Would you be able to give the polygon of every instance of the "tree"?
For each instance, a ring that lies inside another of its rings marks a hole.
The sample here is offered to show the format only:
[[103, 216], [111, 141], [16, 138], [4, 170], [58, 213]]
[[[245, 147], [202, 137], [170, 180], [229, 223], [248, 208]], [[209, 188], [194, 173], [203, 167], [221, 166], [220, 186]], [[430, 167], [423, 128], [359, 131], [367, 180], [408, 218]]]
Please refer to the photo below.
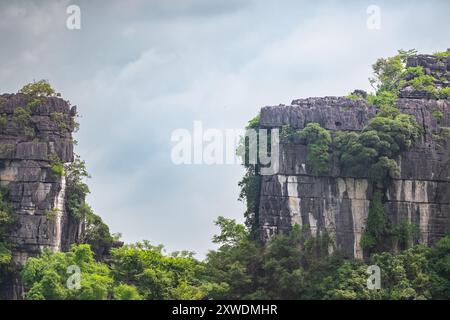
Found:
[[114, 299], [119, 300], [142, 300], [142, 298], [135, 287], [130, 285], [124, 284], [120, 284], [113, 289], [113, 293]]
[[414, 55], [418, 52], [414, 49], [408, 50], [399, 50], [397, 55], [391, 57], [378, 59], [372, 67], [373, 71], [374, 77], [369, 78], [369, 81], [374, 88], [378, 91], [395, 91], [399, 82], [404, 74], [405, 65], [407, 58]]
[[304, 129], [300, 132], [299, 136], [306, 140], [307, 148], [307, 156], [306, 163], [312, 170], [315, 175], [327, 172], [329, 169], [330, 156], [329, 155], [329, 146], [332, 140], [331, 135], [329, 131], [323, 128], [317, 123], [308, 123]]
[[261, 247], [257, 242], [252, 240], [249, 230], [243, 226], [238, 224], [233, 220], [221, 217], [215, 222], [221, 229], [220, 235], [214, 237], [214, 242], [220, 245], [218, 251], [210, 251], [207, 256], [206, 262], [209, 278], [214, 282], [220, 285], [222, 290], [216, 291], [211, 296], [216, 299], [239, 299], [248, 298], [258, 289], [258, 285], [255, 281], [261, 268], [261, 257], [260, 253]]
[[145, 241], [134, 245], [129, 245], [111, 250], [112, 275], [116, 282], [132, 285], [135, 287], [140, 297], [144, 299], [202, 299], [209, 296], [211, 293], [221, 288], [207, 278], [205, 265], [192, 257], [192, 253], [188, 252], [183, 252], [167, 256], [162, 253], [162, 246], [154, 246]]
[[56, 96], [55, 92], [48, 81], [46, 80], [40, 80], [24, 85], [19, 91], [19, 93], [37, 96]]

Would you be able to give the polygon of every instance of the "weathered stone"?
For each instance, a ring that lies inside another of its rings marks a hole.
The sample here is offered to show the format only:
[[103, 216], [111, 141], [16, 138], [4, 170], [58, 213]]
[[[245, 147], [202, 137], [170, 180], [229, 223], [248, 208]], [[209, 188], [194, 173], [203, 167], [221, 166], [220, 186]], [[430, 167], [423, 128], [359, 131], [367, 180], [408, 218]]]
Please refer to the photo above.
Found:
[[[73, 161], [72, 125], [63, 125], [51, 115], [56, 112], [61, 114], [65, 124], [70, 124], [74, 113], [67, 102], [57, 97], [42, 98], [42, 103], [31, 109], [32, 115], [29, 127], [35, 128], [35, 137], [28, 137], [24, 135], [23, 128], [14, 124], [11, 119], [15, 109], [19, 107], [26, 107], [30, 97], [23, 94], [2, 94], [3, 102], [1, 112], [6, 115], [8, 122], [5, 128], [0, 131], [0, 184], [7, 188], [6, 200], [11, 203], [17, 223], [9, 238], [14, 243], [13, 261], [19, 269], [25, 262], [28, 257], [38, 255], [45, 247], [55, 251], [68, 250], [71, 244], [77, 242], [80, 234], [81, 227], [80, 223], [68, 215], [65, 209], [65, 179], [52, 173], [51, 167], [50, 154], [57, 156], [62, 162], [67, 163]], [[19, 280], [14, 278], [9, 285], [6, 297], [18, 299], [23, 291]], [[57, 210], [56, 216], [47, 214], [52, 210]]]

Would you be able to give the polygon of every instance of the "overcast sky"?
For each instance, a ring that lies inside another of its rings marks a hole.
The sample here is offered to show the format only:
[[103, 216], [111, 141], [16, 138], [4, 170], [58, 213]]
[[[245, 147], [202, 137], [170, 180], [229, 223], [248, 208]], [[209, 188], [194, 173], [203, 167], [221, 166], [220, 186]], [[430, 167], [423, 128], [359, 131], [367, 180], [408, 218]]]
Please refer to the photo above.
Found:
[[[237, 184], [244, 171], [239, 165], [174, 165], [171, 160], [171, 132], [178, 128], [192, 129], [194, 120], [202, 121], [204, 128], [239, 129], [265, 105], [289, 104], [295, 98], [328, 95], [346, 95], [355, 88], [370, 89], [367, 79], [370, 75], [371, 65], [377, 58], [395, 54], [397, 49], [415, 48], [424, 53], [443, 51], [450, 46], [450, 1], [262, 1], [215, 0], [55, 1], [0, 1], [0, 92], [17, 92], [23, 84], [40, 79], [48, 79], [56, 90], [79, 108], [81, 128], [77, 135], [76, 151], [84, 159], [91, 174], [89, 202], [108, 224], [113, 232], [121, 232], [126, 243], [147, 239], [156, 244], [164, 244], [169, 251], [186, 249], [196, 251], [200, 259], [212, 247], [211, 237], [217, 230], [212, 222], [220, 215], [243, 221], [244, 205], [237, 201], [239, 191]], [[81, 8], [81, 30], [66, 29], [67, 8], [72, 3]], [[369, 16], [366, 11], [369, 5], [377, 5], [381, 10], [381, 30], [368, 29], [366, 23]]]

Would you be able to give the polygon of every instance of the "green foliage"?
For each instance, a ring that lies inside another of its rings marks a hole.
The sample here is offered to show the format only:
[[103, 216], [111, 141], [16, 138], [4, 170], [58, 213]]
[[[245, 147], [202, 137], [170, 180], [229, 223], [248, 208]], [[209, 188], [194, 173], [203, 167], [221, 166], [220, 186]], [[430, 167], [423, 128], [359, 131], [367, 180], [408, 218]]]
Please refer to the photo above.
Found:
[[[395, 255], [387, 252], [373, 255], [366, 264], [360, 261], [348, 261], [339, 266], [336, 272], [324, 280], [324, 286], [326, 289], [326, 298], [333, 299], [392, 299], [396, 300], [403, 299], [433, 299], [440, 298], [448, 299], [448, 294], [436, 291], [437, 285], [442, 279], [443, 272], [434, 266], [433, 257], [437, 255], [438, 248], [431, 249], [419, 245]], [[378, 266], [381, 270], [381, 289], [377, 290], [368, 290], [366, 284], [368, 275], [366, 271], [369, 264]], [[448, 282], [442, 286], [447, 287]]]
[[8, 236], [14, 224], [14, 220], [12, 214], [12, 209], [10, 204], [5, 200], [6, 192], [4, 189], [0, 189], [0, 286], [7, 276], [10, 270], [10, 265], [12, 257], [12, 246], [8, 238]]
[[422, 66], [418, 66], [414, 67], [409, 67], [404, 70], [402, 74], [402, 78], [411, 79], [424, 76], [425, 74], [424, 70]]
[[370, 84], [376, 89], [377, 95], [369, 95], [368, 102], [380, 106], [383, 102], [378, 101], [378, 97], [383, 98], [382, 93], [384, 92], [395, 96], [400, 88], [401, 89], [407, 85], [412, 85], [417, 90], [423, 90], [428, 92], [434, 97], [438, 97], [440, 91], [435, 87], [434, 83], [436, 80], [433, 76], [425, 74], [423, 67], [419, 66], [405, 68], [405, 64], [408, 57], [414, 55], [417, 51], [413, 49], [411, 50], [399, 50], [399, 52], [396, 56], [378, 59], [376, 63], [373, 66], [374, 78], [369, 78]]
[[401, 49], [398, 50], [398, 55], [403, 63], [406, 63], [408, 58], [413, 56], [417, 55], [418, 51], [415, 49], [409, 49], [407, 50]]
[[442, 126], [440, 128], [440, 134], [439, 132], [440, 138], [441, 139], [445, 139], [449, 137], [450, 137], [450, 127], [446, 127]]
[[295, 137], [299, 137], [299, 133], [300, 131], [296, 129], [289, 125], [283, 125], [280, 130], [280, 141], [283, 143], [287, 143], [292, 141]]
[[330, 144], [331, 142], [331, 136], [328, 130], [325, 129], [320, 126], [320, 124], [316, 123], [308, 123], [306, 127], [300, 132], [300, 137], [304, 139], [305, 139], [307, 144]]
[[432, 268], [432, 272], [430, 276], [430, 280], [432, 284], [430, 290], [432, 294], [432, 298], [437, 299], [450, 299], [450, 236], [448, 235], [438, 242], [435, 247], [430, 253], [429, 258], [429, 264]]
[[1, 96], [0, 97], [0, 108], [3, 108], [6, 104], [8, 100], [5, 98]]
[[411, 246], [413, 240], [418, 234], [419, 230], [417, 225], [409, 222], [402, 222], [398, 224], [393, 224], [389, 222], [385, 213], [384, 206], [382, 200], [382, 194], [378, 189], [374, 194], [370, 206], [365, 231], [361, 239], [360, 245], [364, 249], [366, 253], [383, 252], [389, 250], [396, 241], [400, 249], [406, 249]]
[[438, 109], [434, 109], [432, 112], [432, 116], [437, 119], [440, 120], [444, 117], [444, 113], [440, 110]]
[[36, 96], [55, 96], [55, 92], [47, 80], [39, 80], [39, 81], [27, 84], [19, 90], [19, 94], [20, 93]]
[[124, 284], [120, 284], [114, 288], [113, 291], [113, 296], [115, 300], [142, 300], [142, 298], [139, 293], [135, 286]]
[[404, 67], [403, 58], [400, 54], [392, 57], [386, 58], [379, 58], [376, 62], [372, 67], [373, 69], [374, 77], [369, 79], [370, 84], [379, 91], [391, 91], [396, 88], [396, 84], [401, 78]]
[[414, 117], [410, 115], [400, 113], [399, 109], [395, 107], [395, 95], [391, 92], [382, 91], [373, 97], [371, 102], [379, 107], [379, 111], [376, 116], [371, 119], [361, 133], [351, 132], [337, 132], [334, 143], [334, 147], [342, 168], [346, 171], [353, 174], [362, 175], [367, 172], [371, 180], [382, 184], [386, 183], [389, 177], [397, 177], [399, 174], [399, 169], [394, 159], [400, 152], [405, 151], [412, 147], [413, 143], [419, 139], [422, 133], [422, 129], [417, 123]]
[[[238, 156], [240, 156], [246, 169], [246, 173], [238, 185], [241, 189], [239, 196], [239, 200], [245, 202], [246, 206], [246, 210], [244, 214], [246, 221], [246, 225], [252, 230], [252, 234], [256, 239], [258, 231], [257, 228], [258, 222], [259, 200], [261, 180], [259, 173], [259, 166], [256, 164], [251, 164], [249, 160], [250, 150], [254, 147], [259, 151], [259, 133], [257, 136], [256, 146], [250, 145], [256, 141], [246, 138], [242, 138], [236, 152]], [[248, 122], [246, 129], [255, 130], [259, 128], [260, 115], [259, 114]]]
[[388, 178], [398, 178], [400, 175], [400, 169], [396, 161], [385, 156], [383, 156], [378, 159], [378, 161], [370, 167], [368, 172], [368, 176], [371, 181], [377, 182], [382, 185], [386, 185]]
[[450, 50], [446, 50], [448, 51], [437, 52], [433, 54], [434, 56], [439, 57], [446, 57], [450, 56]]
[[329, 169], [330, 156], [329, 153], [329, 147], [332, 140], [329, 131], [323, 128], [317, 123], [308, 123], [307, 125], [299, 134], [300, 137], [306, 140], [307, 146], [307, 155], [306, 164], [312, 169], [312, 173], [316, 175], [327, 172]]
[[[257, 242], [251, 240], [251, 235], [248, 228], [244, 228], [245, 234], [242, 233], [242, 227], [239, 227], [234, 220], [229, 220], [225, 219], [226, 223], [220, 223], [220, 219], [215, 223], [223, 228], [220, 235], [215, 238], [217, 244], [222, 244], [217, 251], [210, 251], [207, 256], [206, 265], [210, 279], [221, 286], [222, 290], [214, 292], [211, 297], [215, 299], [240, 299], [245, 298], [257, 290], [257, 284], [252, 284], [260, 272], [261, 264], [261, 259], [260, 255], [261, 245]], [[231, 233], [227, 230], [235, 230]]]
[[[259, 150], [260, 145], [259, 144], [259, 121], [260, 117], [259, 114], [249, 121], [246, 127], [246, 136], [241, 138], [238, 146], [236, 150], [236, 154], [241, 158], [244, 166], [246, 167], [247, 171], [256, 172], [258, 169], [256, 164], [250, 162], [250, 150], [254, 149]], [[256, 130], [256, 137], [251, 137], [254, 130]]]
[[353, 101], [356, 101], [361, 99], [362, 98], [354, 93], [351, 93], [347, 95], [346, 98]]
[[314, 175], [323, 174], [329, 170], [329, 164], [330, 160], [329, 149], [332, 140], [330, 132], [322, 127], [317, 123], [308, 123], [306, 127], [302, 130], [298, 130], [288, 125], [282, 126], [280, 134], [280, 142], [287, 143], [296, 137], [304, 139], [307, 145], [307, 156], [306, 163]]
[[245, 201], [246, 205], [246, 210], [244, 214], [246, 221], [247, 226], [253, 229], [255, 236], [257, 231], [255, 229], [258, 223], [257, 223], [259, 207], [259, 200], [261, 184], [261, 177], [255, 174], [249, 169], [237, 186], [241, 188], [239, 196], [239, 201]]
[[409, 68], [405, 70], [405, 64], [408, 58], [409, 57], [414, 55], [418, 52], [414, 49], [408, 50], [398, 50], [398, 55], [391, 57], [378, 59], [372, 67], [374, 76], [368, 79], [372, 86], [376, 89], [377, 93], [384, 92], [396, 92], [405, 76], [408, 76], [420, 74], [420, 68]]
[[[113, 286], [113, 280], [111, 277], [111, 273], [107, 265], [95, 261], [89, 245], [74, 245], [70, 251], [66, 253], [56, 253], [49, 251], [45, 251], [39, 258], [29, 258], [26, 263], [21, 273], [24, 282], [26, 286], [26, 299], [34, 300], [39, 299], [54, 300], [56, 299], [61, 300], [65, 299], [72, 300], [101, 300], [108, 299]], [[70, 266], [75, 266], [79, 268], [81, 272], [81, 277], [80, 288], [73, 287], [71, 290], [67, 284], [72, 273], [68, 272]]]
[[100, 258], [107, 254], [112, 246], [114, 240], [110, 232], [108, 225], [104, 223], [100, 216], [96, 215], [90, 207], [90, 206], [84, 203], [81, 210], [85, 216], [85, 229], [81, 236], [82, 242], [85, 243], [90, 244], [94, 253], [95, 253], [96, 257]]
[[[212, 277], [218, 282], [224, 283], [227, 289], [214, 298], [221, 299], [433, 299], [438, 298], [447, 300], [450, 296], [450, 237], [443, 238], [433, 249], [418, 245], [396, 255], [386, 252], [374, 253], [366, 263], [362, 261], [345, 259], [337, 252], [330, 255], [326, 254], [330, 240], [325, 234], [314, 239], [297, 226], [288, 234], [275, 235], [266, 246], [260, 246], [246, 239], [229, 244], [225, 242], [219, 249], [208, 254], [207, 265]], [[389, 232], [385, 215], [382, 207], [381, 196], [378, 192], [371, 207], [370, 228], [370, 236], [378, 241], [383, 241], [383, 235]], [[367, 289], [368, 270], [369, 265], [378, 265], [381, 269], [381, 289], [371, 290]], [[413, 229], [409, 224], [403, 224], [398, 230]], [[235, 225], [232, 229], [239, 229]]]
[[325, 173], [329, 170], [329, 163], [330, 159], [329, 152], [329, 146], [324, 144], [308, 144], [307, 148], [308, 152], [307, 156], [306, 163], [312, 170], [312, 174], [317, 175]]
[[[431, 92], [432, 81], [424, 75], [421, 68], [404, 68], [405, 59], [416, 51], [400, 51], [396, 57], [378, 60], [374, 67], [375, 78], [370, 82], [379, 90], [366, 99], [379, 110], [361, 132], [337, 132], [334, 142], [329, 132], [316, 123], [310, 123], [301, 131], [284, 125], [281, 131], [281, 141], [287, 143], [295, 137], [306, 141], [308, 152], [307, 165], [317, 174], [327, 171], [330, 159], [329, 150], [332, 143], [343, 169], [352, 172], [367, 173], [375, 188], [364, 233], [360, 242], [366, 256], [366, 261], [347, 260], [339, 251], [329, 254], [334, 245], [333, 236], [324, 231], [313, 236], [308, 225], [294, 226], [290, 232], [274, 235], [265, 246], [256, 240], [261, 179], [258, 165], [245, 162], [246, 173], [239, 185], [241, 189], [240, 199], [246, 201], [246, 225], [237, 224], [235, 220], [219, 217], [216, 223], [221, 232], [212, 238], [218, 249], [209, 252], [204, 262], [196, 260], [193, 253], [185, 251], [165, 254], [162, 246], [153, 246], [148, 241], [111, 249], [114, 239], [107, 226], [84, 200], [89, 190], [84, 180], [88, 175], [83, 161], [77, 157], [73, 163], [64, 167], [59, 159], [51, 159], [52, 164], [58, 164], [57, 175], [66, 175], [66, 209], [70, 218], [84, 223], [85, 228], [81, 236], [83, 244], [74, 246], [68, 253], [53, 253], [46, 250], [40, 257], [28, 259], [21, 274], [26, 286], [26, 299], [111, 299], [130, 300], [155, 299], [450, 299], [450, 236], [445, 237], [433, 248], [415, 246], [396, 255], [385, 252], [395, 240], [401, 249], [410, 247], [417, 232], [417, 226], [407, 222], [391, 225], [384, 211], [383, 192], [390, 178], [398, 176], [399, 168], [395, 159], [401, 152], [409, 149], [420, 137], [422, 130], [413, 116], [402, 114], [396, 106], [397, 90], [409, 81]], [[8, 206], [0, 201], [0, 273], [11, 261], [11, 251], [5, 241], [10, 218]], [[367, 286], [367, 266], [374, 263], [382, 269], [382, 289], [370, 291]], [[76, 265], [81, 269], [81, 288], [69, 290], [67, 267]], [[28, 87], [22, 92], [36, 96], [55, 94], [44, 87]], [[237, 154], [248, 154], [249, 143], [243, 138]], [[260, 121], [258, 116], [249, 122], [247, 129], [258, 129]], [[64, 115], [52, 114], [52, 121], [61, 121]], [[351, 94], [348, 99], [357, 100]]]
[[369, 95], [368, 98], [368, 102], [380, 108], [383, 107], [395, 107], [395, 106], [397, 99], [397, 95], [395, 91], [391, 91], [381, 90], [375, 95]]
[[360, 243], [361, 248], [365, 250], [369, 250], [377, 246], [377, 241], [374, 236], [369, 233], [364, 233], [361, 238]]
[[[32, 114], [31, 110], [29, 106], [28, 106], [24, 108], [20, 107], [17, 107], [14, 111], [12, 119], [13, 124], [18, 128], [22, 128], [25, 136], [30, 139], [34, 138], [36, 134], [35, 129], [31, 126]], [[2, 128], [6, 127], [7, 122], [7, 118], [5, 117], [0, 120], [2, 123], [0, 125]]]
[[382, 289], [380, 293], [382, 299], [404, 300], [419, 299], [424, 299], [431, 298], [428, 288], [429, 284], [428, 271], [428, 265], [426, 256], [428, 249], [424, 247], [418, 246], [396, 256], [387, 252], [380, 253], [373, 256], [370, 261], [373, 264], [379, 266], [382, 271]]
[[[312, 284], [316, 279], [320, 279], [322, 270], [330, 267], [324, 261], [330, 258], [327, 255], [330, 237], [325, 234], [316, 238], [310, 236], [308, 229], [300, 230], [299, 226], [295, 226], [289, 234], [281, 234], [274, 236], [268, 245], [264, 246], [250, 240], [250, 236], [247, 231], [247, 237], [240, 240], [231, 245], [227, 242], [222, 243], [218, 250], [209, 252], [207, 259], [207, 268], [216, 282], [225, 284], [226, 291], [213, 297], [217, 299], [297, 299], [318, 298], [319, 294], [312, 289]], [[231, 225], [235, 222], [230, 220]], [[235, 226], [233, 229], [240, 229]]]
[[409, 247], [412, 242], [414, 237], [416, 237], [419, 233], [419, 229], [417, 225], [412, 223], [406, 222], [404, 222], [399, 224], [395, 224], [391, 226], [391, 231], [394, 237], [398, 242], [401, 249], [405, 249]]
[[376, 191], [373, 196], [373, 198], [370, 205], [368, 217], [366, 223], [366, 228], [363, 239], [364, 239], [361, 243], [362, 249], [370, 249], [371, 251], [375, 249], [382, 249], [383, 241], [387, 234], [388, 223], [384, 208], [382, 201], [382, 195], [380, 191]]
[[259, 127], [260, 119], [260, 114], [257, 114], [255, 117], [248, 122], [247, 128], [257, 128]]
[[78, 155], [76, 155], [74, 161], [65, 167], [67, 188], [66, 207], [67, 212], [73, 217], [78, 220], [84, 219], [88, 214], [89, 209], [85, 205], [85, 199], [86, 195], [90, 192], [88, 187], [84, 180], [84, 179], [90, 177], [86, 169], [84, 160], [83, 162]]
[[50, 220], [55, 220], [59, 213], [59, 209], [55, 208], [54, 208], [50, 210], [45, 210], [44, 213], [47, 219]]
[[32, 96], [27, 104], [27, 109], [31, 110], [38, 106], [39, 105], [43, 103], [43, 99], [40, 97]]
[[433, 84], [435, 80], [433, 76], [429, 75], [423, 75], [416, 77], [409, 81], [409, 82], [415, 89], [420, 90], [424, 90], [429, 89], [429, 86], [433, 86]]
[[7, 157], [12, 154], [15, 150], [15, 144], [7, 143], [2, 143], [4, 144], [0, 144], [0, 156], [5, 157]]
[[110, 233], [109, 227], [103, 222], [100, 216], [96, 215], [90, 206], [86, 202], [86, 195], [90, 192], [85, 180], [90, 177], [85, 166], [85, 162], [76, 154], [73, 162], [65, 166], [64, 170], [66, 177], [66, 200], [65, 204], [68, 214], [77, 221], [84, 223], [84, 230], [80, 236], [83, 243], [90, 244], [95, 256], [99, 259], [109, 252], [114, 240], [113, 236]]
[[[89, 245], [74, 245], [68, 253], [57, 253], [46, 251], [38, 258], [29, 258], [22, 271], [22, 278], [26, 285], [26, 299], [111, 299], [130, 300], [153, 299], [384, 299], [450, 299], [450, 236], [445, 237], [438, 242], [434, 248], [415, 246], [396, 255], [386, 252], [373, 254], [367, 262], [345, 259], [338, 252], [327, 254], [332, 239], [325, 233], [312, 238], [307, 229], [294, 226], [291, 232], [274, 236], [265, 247], [251, 239], [248, 229], [232, 220], [221, 218], [216, 222], [222, 229], [214, 241], [221, 246], [215, 251], [210, 251], [205, 262], [196, 261], [189, 251], [164, 256], [162, 246], [153, 246], [146, 241], [112, 250], [108, 264], [96, 262]], [[380, 290], [367, 289], [368, 265], [378, 265], [382, 271]], [[81, 288], [69, 289], [67, 285], [71, 273], [67, 272], [69, 266], [79, 266], [81, 273]], [[385, 219], [376, 214], [373, 218], [373, 237], [381, 237]], [[372, 210], [379, 211], [379, 204], [374, 204]]]
[[4, 130], [7, 126], [8, 120], [7, 116], [5, 114], [0, 116], [0, 130]]
[[449, 99], [450, 97], [450, 87], [443, 87], [445, 88], [441, 88], [438, 92], [438, 94], [439, 98], [444, 99]]
[[[392, 154], [408, 150], [419, 137], [421, 136], [423, 129], [418, 125], [414, 116], [400, 113], [395, 109], [395, 113], [389, 113], [386, 109], [382, 109], [381, 113], [370, 120], [367, 126], [364, 130], [365, 132], [370, 131], [376, 131], [380, 137], [390, 144]], [[388, 152], [384, 154], [388, 155]]]
[[229, 219], [223, 218], [225, 217], [220, 216], [215, 223], [221, 230], [221, 233], [218, 235], [213, 235], [213, 243], [219, 243], [230, 246], [235, 245], [240, 242], [244, 240], [247, 236], [246, 230], [244, 226], [240, 224], [237, 224], [235, 220]]
[[60, 158], [55, 154], [51, 154], [49, 157], [50, 163], [50, 167], [52, 175], [56, 177], [61, 177], [65, 175], [64, 165]]
[[31, 119], [31, 111], [28, 109], [20, 107], [19, 107], [14, 110], [12, 121], [16, 126], [17, 127], [22, 127], [26, 126], [30, 123]]
[[121, 282], [134, 285], [137, 289], [140, 296], [145, 299], [202, 299], [217, 288], [216, 284], [208, 281], [204, 264], [192, 258], [191, 254], [180, 254], [176, 256], [166, 256], [162, 254], [162, 246], [153, 246], [146, 242], [130, 245], [111, 250], [111, 268], [113, 277], [116, 282]]
[[362, 299], [366, 300], [377, 299], [380, 293], [375, 290], [369, 290], [367, 287], [367, 280], [368, 276], [367, 271], [367, 266], [362, 261], [348, 260], [337, 266], [336, 272], [329, 272], [326, 277], [324, 277], [322, 285], [324, 294], [323, 299], [330, 300], [358, 300]]
[[64, 114], [60, 112], [52, 112], [50, 115], [51, 120], [55, 122], [60, 130], [62, 130], [67, 129], [67, 125], [65, 121], [64, 120]]
[[24, 135], [28, 138], [31, 139], [35, 137], [36, 133], [34, 128], [30, 127], [24, 127], [23, 130]]

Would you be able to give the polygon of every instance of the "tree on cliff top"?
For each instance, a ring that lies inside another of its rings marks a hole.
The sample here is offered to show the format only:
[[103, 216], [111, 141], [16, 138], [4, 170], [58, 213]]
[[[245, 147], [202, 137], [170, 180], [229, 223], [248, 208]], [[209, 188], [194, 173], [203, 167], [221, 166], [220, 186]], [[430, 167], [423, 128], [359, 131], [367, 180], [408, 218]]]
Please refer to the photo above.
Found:
[[379, 91], [391, 91], [395, 89], [398, 82], [401, 80], [407, 58], [416, 54], [418, 50], [412, 49], [408, 50], [398, 50], [398, 54], [392, 57], [378, 59], [372, 66], [373, 70], [374, 76], [369, 78], [369, 81], [373, 88]]
[[5, 191], [0, 189], [0, 286], [6, 276], [7, 278], [11, 263], [12, 255], [11, 248], [11, 244], [8, 238], [9, 233], [12, 226], [14, 222], [12, 215], [12, 210], [10, 204], [4, 200]]

